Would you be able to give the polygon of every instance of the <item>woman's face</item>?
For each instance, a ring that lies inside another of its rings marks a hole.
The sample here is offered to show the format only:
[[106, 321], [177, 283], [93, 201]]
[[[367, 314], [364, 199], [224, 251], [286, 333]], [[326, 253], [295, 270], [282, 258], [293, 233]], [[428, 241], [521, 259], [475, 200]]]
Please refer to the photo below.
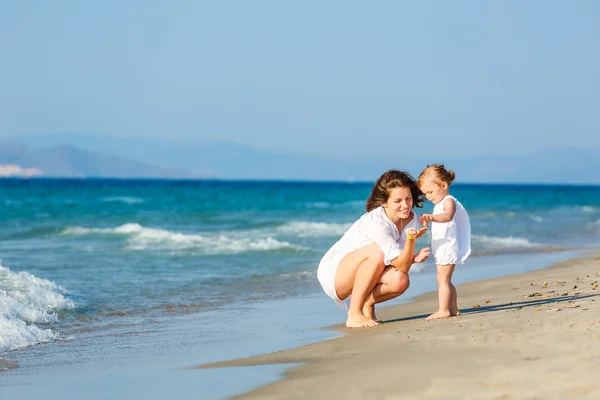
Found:
[[394, 188], [390, 193], [386, 202], [382, 204], [384, 207], [388, 216], [391, 220], [405, 219], [410, 217], [413, 206], [413, 201], [412, 194], [408, 186]]

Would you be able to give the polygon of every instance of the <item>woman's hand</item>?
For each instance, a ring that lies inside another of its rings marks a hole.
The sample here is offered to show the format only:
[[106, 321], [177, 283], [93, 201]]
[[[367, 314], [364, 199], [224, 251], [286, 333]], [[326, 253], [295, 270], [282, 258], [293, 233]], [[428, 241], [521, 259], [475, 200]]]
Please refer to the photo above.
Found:
[[426, 226], [422, 226], [421, 228], [417, 229], [410, 229], [406, 230], [407, 238], [409, 241], [412, 237], [413, 240], [421, 237], [428, 231], [428, 227]]
[[414, 261], [415, 263], [419, 263], [423, 262], [427, 259], [430, 254], [430, 248], [422, 248], [414, 257]]

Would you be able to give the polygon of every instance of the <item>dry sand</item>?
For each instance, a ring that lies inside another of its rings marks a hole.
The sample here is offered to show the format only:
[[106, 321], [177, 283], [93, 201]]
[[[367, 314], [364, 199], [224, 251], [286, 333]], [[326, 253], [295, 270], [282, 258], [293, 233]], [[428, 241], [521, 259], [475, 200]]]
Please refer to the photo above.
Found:
[[414, 302], [381, 309], [377, 316], [386, 322], [380, 327], [352, 330], [339, 326], [333, 327], [348, 333], [341, 337], [290, 350], [254, 357], [198, 366], [204, 368], [289, 363], [300, 363], [288, 369], [284, 379], [239, 396], [240, 398], [281, 399], [307, 398], [324, 399], [542, 399], [600, 399], [600, 288], [600, 256], [564, 261], [547, 269], [460, 285], [457, 289], [461, 316], [443, 320], [427, 321], [422, 319], [437, 308], [436, 293], [428, 293], [416, 298]]

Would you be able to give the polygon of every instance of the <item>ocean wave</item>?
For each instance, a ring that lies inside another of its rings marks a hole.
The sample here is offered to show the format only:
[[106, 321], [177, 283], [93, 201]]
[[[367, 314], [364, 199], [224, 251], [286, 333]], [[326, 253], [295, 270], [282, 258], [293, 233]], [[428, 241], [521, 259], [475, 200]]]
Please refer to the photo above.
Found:
[[426, 264], [422, 263], [416, 263], [412, 265], [410, 269], [410, 273], [420, 273], [424, 271], [426, 267]]
[[571, 214], [575, 211], [584, 214], [597, 213], [600, 211], [600, 207], [588, 205], [558, 205], [558, 206], [549, 210], [551, 212], [554, 214]]
[[339, 223], [307, 222], [299, 221], [291, 221], [279, 227], [278, 232], [286, 234], [292, 234], [299, 237], [317, 237], [340, 236], [351, 226], [350, 222], [345, 224]]
[[579, 206], [578, 208], [581, 212], [588, 213], [593, 213], [597, 211], [597, 208], [592, 206]]
[[539, 216], [535, 215], [530, 215], [529, 218], [535, 222], [539, 223], [543, 222], [543, 218]]
[[149, 249], [178, 251], [183, 250], [199, 250], [206, 254], [231, 254], [254, 251], [268, 251], [285, 249], [300, 250], [306, 250], [302, 247], [270, 237], [250, 238], [246, 237], [238, 238], [220, 233], [202, 235], [198, 234], [187, 234], [161, 229], [144, 227], [136, 223], [129, 223], [113, 228], [101, 228], [69, 227], [64, 230], [62, 234], [71, 235], [83, 235], [95, 233], [125, 235], [128, 241], [127, 250], [145, 250]]
[[62, 227], [48, 227], [45, 226], [41, 227], [37, 227], [31, 228], [27, 230], [13, 233], [2, 238], [2, 240], [29, 239], [50, 236], [56, 235], [62, 231]]
[[514, 217], [518, 214], [517, 213], [509, 210], [510, 211], [500, 212], [487, 211], [483, 212], [471, 212], [469, 213], [472, 219], [473, 218], [489, 219], [500, 218], [510, 218]]
[[305, 206], [308, 208], [327, 208], [331, 207], [331, 204], [327, 202], [310, 202], [305, 204]]
[[477, 248], [483, 248], [477, 250], [482, 250], [486, 251], [493, 250], [510, 249], [521, 248], [519, 249], [530, 248], [541, 246], [539, 244], [530, 242], [529, 240], [525, 238], [509, 236], [510, 237], [500, 237], [481, 235], [472, 235], [472, 247]]
[[57, 311], [76, 308], [74, 302], [65, 296], [66, 290], [51, 281], [39, 278], [26, 272], [14, 273], [8, 268], [0, 265], [0, 351], [12, 350], [54, 340], [58, 336], [50, 329], [44, 329], [35, 324], [47, 324], [58, 320]]
[[476, 218], [474, 217], [481, 218], [493, 218], [498, 216], [498, 213], [494, 212], [473, 212], [469, 213], [472, 218]]
[[309, 270], [302, 270], [289, 272], [281, 273], [275, 276], [275, 280], [284, 280], [299, 281], [312, 280], [317, 279], [317, 266]]
[[340, 208], [364, 208], [365, 204], [365, 200], [353, 200], [349, 201], [340, 203], [331, 203], [323, 201], [311, 202], [305, 203], [305, 208], [314, 208], [318, 209], [333, 208], [337, 209]]
[[116, 196], [112, 197], [106, 197], [102, 199], [102, 201], [107, 202], [118, 202], [128, 204], [139, 204], [144, 202], [144, 200], [140, 198], [128, 196]]

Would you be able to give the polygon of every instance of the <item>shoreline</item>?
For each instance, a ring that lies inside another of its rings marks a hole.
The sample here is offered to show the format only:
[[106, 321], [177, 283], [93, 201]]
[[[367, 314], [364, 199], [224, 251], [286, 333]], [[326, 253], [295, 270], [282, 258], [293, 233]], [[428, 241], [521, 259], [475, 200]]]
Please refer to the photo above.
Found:
[[[293, 367], [305, 365], [301, 362], [272, 361], [268, 363], [249, 363], [250, 367], [227, 369], [194, 369], [190, 366], [272, 353], [282, 354], [307, 345], [323, 342], [330, 343], [341, 337], [352, 336], [361, 332], [348, 330], [343, 325], [343, 311], [321, 292], [319, 295], [258, 303], [249, 308], [239, 309], [229, 323], [236, 328], [236, 334], [225, 339], [211, 340], [223, 334], [218, 312], [207, 319], [191, 314], [152, 333], [148, 332], [143, 336], [126, 334], [119, 337], [120, 347], [129, 350], [106, 353], [107, 340], [93, 341], [77, 348], [72, 341], [58, 342], [53, 346], [36, 346], [26, 351], [29, 359], [23, 359], [22, 368], [0, 372], [0, 391], [6, 398], [31, 399], [40, 397], [43, 393], [59, 395], [66, 400], [77, 399], [87, 392], [86, 387], [103, 385], [107, 379], [119, 385], [103, 388], [103, 394], [126, 399], [126, 391], [134, 390], [150, 400], [164, 398], [163, 393], [177, 394], [177, 398], [191, 398], [201, 392], [204, 398], [219, 399], [247, 395], [289, 377]], [[457, 287], [462, 282], [482, 282], [507, 275], [546, 269], [558, 262], [581, 257], [585, 250], [531, 254], [516, 258], [512, 255], [489, 257], [469, 264], [456, 278]], [[392, 324], [403, 324], [407, 322], [393, 322], [400, 316], [412, 324], [418, 323], [419, 314], [408, 314], [410, 305], [430, 293], [436, 288], [435, 275], [428, 272], [414, 274], [408, 294], [391, 301], [378, 308], [378, 315]], [[159, 344], [168, 336], [170, 344], [185, 341], [185, 350], [180, 353], [178, 346], [152, 353], [142, 351], [143, 358], [134, 355], [148, 347], [149, 343]], [[56, 364], [51, 369], [39, 364], [40, 355]], [[78, 351], [78, 358], [74, 365], [68, 359], [72, 351]], [[274, 397], [294, 397], [293, 393], [287, 390]], [[463, 309], [470, 304], [462, 304], [459, 291], [459, 303]], [[199, 331], [207, 335], [189, 335]], [[211, 327], [206, 324], [213, 319], [215, 323]], [[401, 311], [388, 313], [399, 306]], [[426, 309], [423, 316], [434, 310]], [[77, 376], [77, 385], [73, 381], [73, 376]], [[340, 397], [336, 395], [322, 395], [326, 397]], [[231, 381], [232, 373], [237, 377]], [[396, 368], [397, 361], [390, 368]]]
[[[234, 398], [303, 398], [311, 396], [322, 398], [346, 396], [351, 398], [386, 397], [448, 398], [450, 392], [460, 398], [477, 393], [479, 398], [519, 398], [527, 389], [534, 396], [544, 393], [554, 398], [558, 392], [571, 396], [600, 395], [600, 389], [595, 389], [593, 369], [600, 367], [600, 347], [600, 288], [600, 258], [598, 252], [554, 263], [542, 269], [470, 282], [457, 285], [461, 316], [435, 321], [424, 320], [437, 306], [437, 292], [431, 291], [417, 295], [408, 302], [380, 308], [377, 316], [385, 322], [380, 327], [351, 330], [338, 323], [328, 328], [346, 333], [338, 337], [287, 350], [250, 357], [199, 365], [189, 368], [198, 369], [280, 364], [284, 370], [282, 379], [240, 395]], [[558, 377], [549, 385], [547, 376], [557, 370], [573, 375], [571, 380]], [[548, 351], [541, 351], [539, 342], [547, 343]], [[505, 376], [504, 380], [498, 381], [494, 375]], [[529, 376], [532, 370], [539, 374]], [[542, 387], [534, 382], [538, 378]], [[401, 380], [402, 390], [397, 389]]]

